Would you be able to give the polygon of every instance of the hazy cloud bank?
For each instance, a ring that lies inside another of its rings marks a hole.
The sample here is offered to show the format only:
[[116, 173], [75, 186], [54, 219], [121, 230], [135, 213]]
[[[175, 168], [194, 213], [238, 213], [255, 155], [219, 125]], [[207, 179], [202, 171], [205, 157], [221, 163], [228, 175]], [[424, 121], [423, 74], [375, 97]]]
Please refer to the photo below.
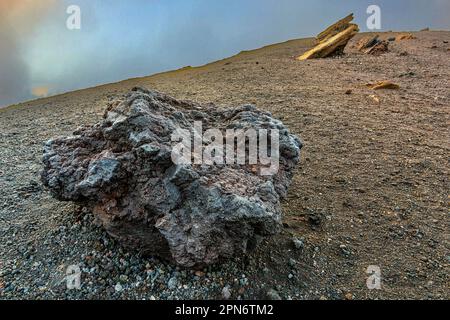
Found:
[[[232, 55], [238, 52], [294, 38], [313, 36], [335, 20], [353, 12], [362, 31], [365, 31], [366, 9], [374, 1], [358, 0], [337, 1], [321, 0], [308, 1], [292, 0], [174, 0], [168, 1], [158, 0], [110, 1], [92, 0], [0, 0], [0, 106], [39, 97], [158, 72], [190, 65], [195, 66]], [[382, 30], [416, 30], [426, 27], [445, 29], [450, 28], [450, 0], [378, 0], [382, 13]], [[82, 30], [69, 31], [65, 26], [67, 5], [79, 5], [82, 12]]]

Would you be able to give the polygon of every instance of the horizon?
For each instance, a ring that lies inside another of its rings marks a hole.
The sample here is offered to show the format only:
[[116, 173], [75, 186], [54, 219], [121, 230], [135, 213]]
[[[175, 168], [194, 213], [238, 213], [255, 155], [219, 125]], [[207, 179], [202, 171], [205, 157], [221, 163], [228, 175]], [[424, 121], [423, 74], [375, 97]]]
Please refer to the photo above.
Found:
[[[366, 27], [367, 9], [371, 1], [348, 1], [344, 4], [325, 1], [304, 1], [284, 0], [279, 2], [267, 0], [260, 1], [250, 0], [243, 2], [235, 0], [224, 3], [207, 3], [203, 0], [177, 1], [166, 3], [159, 1], [145, 2], [138, 0], [131, 6], [117, 2], [107, 4], [96, 1], [43, 0], [38, 3], [27, 0], [3, 0], [0, 4], [0, 43], [5, 43], [0, 52], [0, 108], [36, 99], [121, 81], [179, 69], [186, 66], [199, 66], [226, 58], [239, 53], [294, 39], [313, 37], [332, 23], [352, 12], [362, 32], [405, 31], [416, 31], [427, 27], [433, 30], [450, 30], [449, 11], [450, 3], [444, 0], [424, 1], [377, 1], [382, 16], [380, 29], [370, 30]], [[80, 29], [69, 30], [66, 22], [71, 15], [67, 9], [73, 4], [80, 8]]]

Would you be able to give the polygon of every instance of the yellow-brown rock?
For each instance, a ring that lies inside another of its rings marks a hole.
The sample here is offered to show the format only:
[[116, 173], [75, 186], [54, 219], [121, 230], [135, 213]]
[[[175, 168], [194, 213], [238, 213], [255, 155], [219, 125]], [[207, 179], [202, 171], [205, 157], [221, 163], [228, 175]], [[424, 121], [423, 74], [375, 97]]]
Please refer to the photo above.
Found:
[[391, 89], [396, 90], [400, 88], [400, 86], [396, 84], [389, 81], [380, 81], [378, 82], [373, 84], [369, 84], [366, 86], [374, 90], [387, 89]]
[[322, 32], [316, 37], [318, 44], [314, 47], [302, 55], [297, 58], [297, 60], [302, 60], [320, 58], [324, 58], [333, 55], [342, 53], [349, 40], [355, 36], [358, 33], [359, 29], [358, 25], [350, 23], [353, 19], [353, 14], [350, 15], [332, 25]]

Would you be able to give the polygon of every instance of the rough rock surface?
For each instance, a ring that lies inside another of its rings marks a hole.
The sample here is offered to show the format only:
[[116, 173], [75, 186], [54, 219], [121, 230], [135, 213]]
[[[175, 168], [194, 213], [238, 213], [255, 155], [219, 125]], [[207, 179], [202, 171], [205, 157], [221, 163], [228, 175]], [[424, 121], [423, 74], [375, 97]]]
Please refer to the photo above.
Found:
[[[191, 102], [179, 101], [160, 93], [136, 87], [125, 97], [110, 104], [105, 113], [103, 121], [91, 127], [81, 127], [71, 136], [48, 141], [44, 148], [42, 181], [57, 199], [77, 202], [91, 209], [98, 220], [110, 234], [126, 245], [136, 248], [145, 254], [156, 254], [187, 267], [207, 265], [248, 251], [254, 248], [262, 237], [278, 233], [281, 227], [281, 210], [279, 200], [285, 196], [299, 158], [301, 142], [279, 121], [250, 105], [227, 109], [220, 109], [211, 104], [201, 105]], [[223, 132], [227, 129], [279, 129], [279, 169], [276, 174], [269, 176], [259, 175], [259, 165], [217, 165], [193, 164], [175, 165], [171, 158], [173, 143], [170, 136], [178, 127], [192, 131], [194, 121], [201, 121], [204, 129], [217, 128]]]
[[385, 53], [389, 51], [389, 42], [384, 40], [380, 40], [379, 35], [376, 35], [372, 36], [367, 36], [360, 39], [355, 45], [356, 49], [366, 54], [373, 55], [377, 56]]
[[356, 49], [360, 51], [365, 51], [365, 50], [370, 48], [377, 44], [380, 40], [379, 39], [379, 35], [375, 35], [373, 36], [367, 36], [360, 39], [356, 44]]
[[353, 14], [351, 14], [330, 26], [316, 37], [318, 44], [297, 58], [297, 60], [303, 60], [329, 57], [342, 54], [347, 44], [359, 31], [359, 26], [350, 22], [353, 20]]
[[389, 42], [387, 41], [378, 41], [377, 43], [370, 47], [363, 51], [366, 54], [378, 56], [385, 53], [389, 51]]

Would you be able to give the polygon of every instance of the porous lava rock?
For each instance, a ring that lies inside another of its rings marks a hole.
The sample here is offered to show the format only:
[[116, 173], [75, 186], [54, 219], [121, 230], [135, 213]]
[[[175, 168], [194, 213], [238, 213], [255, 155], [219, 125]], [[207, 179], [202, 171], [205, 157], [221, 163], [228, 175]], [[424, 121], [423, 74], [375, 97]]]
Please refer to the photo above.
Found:
[[[131, 92], [109, 104], [105, 112], [103, 120], [92, 126], [84, 126], [77, 129], [72, 136], [49, 140], [44, 147], [42, 180], [54, 197], [62, 201], [73, 201], [91, 210], [96, 218], [109, 234], [126, 246], [137, 249], [144, 254], [157, 255], [185, 267], [204, 266], [238, 255], [245, 254], [256, 247], [262, 238], [278, 233], [282, 227], [280, 201], [286, 194], [298, 162], [302, 145], [298, 138], [291, 134], [282, 122], [251, 105], [228, 108], [219, 108], [212, 104], [201, 105], [191, 101], [180, 101], [158, 92], [141, 88], [134, 88]], [[173, 159], [173, 133], [180, 129], [190, 130], [195, 138], [195, 121], [202, 123], [202, 130], [216, 128], [224, 133], [227, 129], [254, 129], [279, 130], [279, 167], [274, 175], [261, 175], [262, 164], [216, 164], [176, 163]]]

